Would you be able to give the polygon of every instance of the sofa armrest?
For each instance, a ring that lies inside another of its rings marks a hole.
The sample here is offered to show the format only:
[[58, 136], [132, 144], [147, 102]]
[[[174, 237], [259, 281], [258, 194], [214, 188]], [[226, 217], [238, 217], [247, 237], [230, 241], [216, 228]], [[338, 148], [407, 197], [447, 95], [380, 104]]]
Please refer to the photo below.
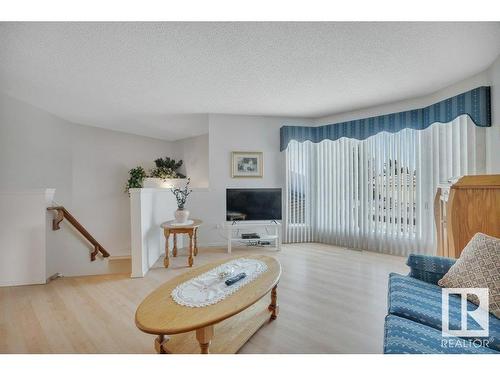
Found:
[[436, 284], [448, 271], [455, 262], [455, 259], [443, 257], [422, 255], [410, 254], [406, 263], [410, 268], [409, 276], [416, 278], [429, 283]]

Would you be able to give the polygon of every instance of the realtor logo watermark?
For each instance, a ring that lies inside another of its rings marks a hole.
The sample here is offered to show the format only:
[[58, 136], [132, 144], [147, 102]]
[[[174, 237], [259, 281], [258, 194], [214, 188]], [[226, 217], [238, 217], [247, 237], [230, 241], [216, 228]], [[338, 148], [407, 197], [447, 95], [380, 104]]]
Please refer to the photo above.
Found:
[[[465, 346], [474, 347], [484, 346], [488, 347], [489, 343], [488, 339], [481, 339], [489, 337], [489, 295], [488, 288], [442, 288], [442, 338], [441, 347], [461, 347]], [[450, 295], [460, 296], [460, 326], [452, 329], [450, 326]], [[479, 301], [479, 305], [473, 310], [468, 310], [467, 299], [468, 295], [476, 295]], [[458, 338], [473, 338], [475, 339], [464, 340]], [[471, 322], [474, 327], [469, 327], [469, 322]]]

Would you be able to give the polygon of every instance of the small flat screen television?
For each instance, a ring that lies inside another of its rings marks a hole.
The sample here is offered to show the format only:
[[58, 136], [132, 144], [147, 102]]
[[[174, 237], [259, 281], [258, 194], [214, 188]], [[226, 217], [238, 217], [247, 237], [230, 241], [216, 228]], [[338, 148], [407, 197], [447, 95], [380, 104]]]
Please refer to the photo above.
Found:
[[245, 220], [282, 220], [282, 195], [281, 188], [254, 188], [252, 189], [226, 189], [226, 221]]

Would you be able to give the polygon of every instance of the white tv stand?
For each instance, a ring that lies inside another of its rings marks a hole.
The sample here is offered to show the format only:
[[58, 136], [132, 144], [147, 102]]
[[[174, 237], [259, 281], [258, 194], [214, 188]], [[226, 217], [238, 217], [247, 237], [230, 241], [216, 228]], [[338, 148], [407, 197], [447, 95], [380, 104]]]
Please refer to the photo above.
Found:
[[[282, 238], [281, 227], [281, 223], [276, 221], [235, 221], [231, 222], [226, 220], [223, 225], [224, 229], [226, 230], [228, 243], [227, 250], [230, 255], [232, 247], [232, 242], [236, 242], [249, 243], [259, 241], [269, 241], [275, 243], [275, 248], [277, 251], [281, 251]], [[258, 239], [254, 238], [250, 239], [242, 239], [241, 236], [237, 237], [238, 233], [236, 232], [243, 230], [247, 230], [256, 227], [269, 227], [273, 228], [274, 234], [265, 235]]]

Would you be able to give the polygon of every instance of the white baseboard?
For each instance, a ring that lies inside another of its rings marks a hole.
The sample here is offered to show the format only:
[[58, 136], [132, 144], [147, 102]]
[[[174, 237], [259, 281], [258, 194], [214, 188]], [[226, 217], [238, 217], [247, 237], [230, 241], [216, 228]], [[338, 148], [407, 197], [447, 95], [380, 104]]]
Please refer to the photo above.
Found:
[[227, 241], [222, 241], [218, 242], [214, 242], [204, 243], [199, 243], [198, 246], [201, 247], [227, 247]]

